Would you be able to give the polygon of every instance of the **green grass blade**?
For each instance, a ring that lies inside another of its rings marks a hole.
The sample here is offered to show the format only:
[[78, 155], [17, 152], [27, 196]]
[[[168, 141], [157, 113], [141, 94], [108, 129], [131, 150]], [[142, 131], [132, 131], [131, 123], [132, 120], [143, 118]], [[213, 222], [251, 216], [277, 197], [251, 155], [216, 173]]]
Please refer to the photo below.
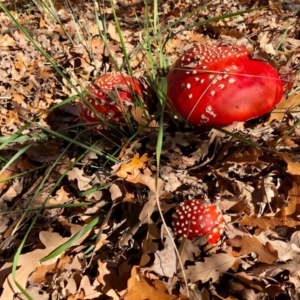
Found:
[[61, 255], [64, 251], [68, 250], [75, 242], [83, 236], [95, 226], [100, 220], [100, 216], [98, 216], [85, 226], [84, 227], [84, 228], [77, 233], [66, 242], [58, 247], [49, 254], [41, 259], [40, 261], [41, 263]]

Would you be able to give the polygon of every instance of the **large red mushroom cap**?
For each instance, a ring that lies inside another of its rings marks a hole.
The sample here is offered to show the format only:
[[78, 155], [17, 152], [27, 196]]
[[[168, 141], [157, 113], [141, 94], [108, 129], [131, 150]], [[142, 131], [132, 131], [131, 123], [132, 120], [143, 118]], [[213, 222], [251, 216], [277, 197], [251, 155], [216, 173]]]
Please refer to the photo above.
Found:
[[178, 206], [173, 216], [173, 226], [176, 234], [178, 238], [184, 237], [190, 239], [205, 236], [209, 244], [216, 244], [222, 236], [224, 229], [225, 223], [222, 215], [218, 207], [212, 204], [207, 203], [202, 199], [191, 199], [183, 202]]
[[[137, 80], [127, 75], [120, 73], [109, 73], [101, 76], [94, 80], [86, 89], [90, 92], [87, 95], [85, 100], [79, 103], [79, 114], [80, 118], [83, 123], [94, 123], [99, 125], [92, 127], [97, 131], [102, 131], [104, 128], [103, 121], [110, 123], [125, 123], [123, 114], [128, 113], [128, 106], [134, 105], [133, 101], [133, 97], [138, 95], [142, 96], [142, 90], [141, 86]], [[102, 121], [99, 117], [99, 114], [102, 118]]]
[[170, 101], [170, 106], [185, 120], [189, 123], [196, 125], [223, 126], [231, 124], [235, 122], [242, 122], [268, 113], [281, 99], [283, 95], [282, 83], [277, 73], [269, 64], [259, 60], [251, 59], [251, 52], [244, 47], [240, 46], [224, 46], [214, 43], [208, 42], [196, 46], [186, 52], [172, 67], [167, 77], [168, 86], [167, 95]]

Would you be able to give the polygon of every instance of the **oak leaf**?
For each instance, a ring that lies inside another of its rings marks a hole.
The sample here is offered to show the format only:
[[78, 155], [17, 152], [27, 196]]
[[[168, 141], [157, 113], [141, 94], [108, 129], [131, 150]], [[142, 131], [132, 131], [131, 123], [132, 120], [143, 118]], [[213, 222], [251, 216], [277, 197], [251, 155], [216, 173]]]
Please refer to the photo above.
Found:
[[138, 300], [142, 299], [153, 300], [175, 300], [178, 296], [173, 296], [168, 293], [165, 285], [161, 282], [157, 283], [157, 282], [152, 283], [149, 279], [143, 276], [140, 272], [138, 266], [133, 266], [131, 273], [131, 277], [128, 281], [128, 290], [123, 300]]
[[293, 94], [286, 100], [282, 100], [271, 113], [269, 119], [266, 124], [270, 124], [273, 120], [281, 121], [284, 117], [287, 111], [294, 112], [292, 111], [298, 112], [299, 110], [298, 106], [300, 103], [300, 94]]
[[210, 257], [206, 258], [204, 262], [196, 262], [195, 265], [188, 266], [184, 271], [186, 275], [187, 279], [193, 282], [201, 281], [203, 283], [208, 281], [211, 279], [213, 283], [218, 280], [221, 274], [222, 273], [228, 271], [232, 267], [236, 260], [236, 258], [230, 255], [223, 253], [219, 254], [214, 254]]
[[292, 175], [300, 175], [300, 164], [297, 160], [297, 157], [290, 153], [278, 153], [278, 157], [279, 155], [287, 164], [287, 172]]
[[118, 172], [116, 172], [116, 175], [121, 178], [125, 178], [129, 175], [133, 175], [135, 169], [141, 169], [146, 165], [144, 164], [148, 161], [148, 157], [146, 153], [144, 154], [140, 157], [138, 153], [131, 159], [131, 160], [122, 164]]
[[248, 255], [253, 252], [257, 254], [257, 261], [269, 264], [274, 264], [278, 259], [278, 253], [272, 246], [268, 241], [264, 246], [259, 239], [255, 237], [243, 236], [238, 236], [235, 238], [227, 240], [227, 244], [232, 247], [237, 248], [239, 248], [239, 251], [237, 251], [237, 256]]

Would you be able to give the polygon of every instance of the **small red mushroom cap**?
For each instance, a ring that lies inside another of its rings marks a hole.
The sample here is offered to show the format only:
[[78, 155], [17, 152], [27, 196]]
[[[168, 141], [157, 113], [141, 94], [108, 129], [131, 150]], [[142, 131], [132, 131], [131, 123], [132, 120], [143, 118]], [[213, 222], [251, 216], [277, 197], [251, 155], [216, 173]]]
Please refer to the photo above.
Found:
[[167, 76], [168, 89], [167, 90], [167, 95], [170, 101], [170, 106], [188, 123], [196, 125], [223, 126], [231, 124], [235, 122], [241, 122], [264, 115], [270, 111], [282, 99], [283, 93], [282, 83], [276, 71], [269, 64], [259, 60], [251, 59], [251, 52], [243, 46], [224, 46], [208, 42], [196, 46], [186, 52], [172, 67]]
[[[94, 123], [99, 125], [92, 127], [97, 131], [101, 131], [104, 129], [103, 120], [110, 123], [116, 123], [118, 122], [125, 123], [124, 119], [124, 115], [127, 111], [128, 107], [133, 105], [133, 97], [138, 95], [142, 96], [142, 90], [141, 86], [137, 80], [127, 75], [119, 73], [108, 73], [110, 74], [105, 74], [95, 79], [86, 89], [90, 92], [86, 96], [85, 101], [80, 101], [79, 106], [79, 115], [82, 123]], [[102, 115], [103, 121], [98, 117]]]
[[191, 199], [183, 202], [178, 206], [173, 216], [173, 226], [176, 234], [178, 238], [184, 237], [190, 239], [198, 237], [205, 236], [209, 244], [216, 244], [222, 236], [224, 229], [225, 223], [221, 213], [218, 207], [212, 204], [208, 204], [202, 199]]

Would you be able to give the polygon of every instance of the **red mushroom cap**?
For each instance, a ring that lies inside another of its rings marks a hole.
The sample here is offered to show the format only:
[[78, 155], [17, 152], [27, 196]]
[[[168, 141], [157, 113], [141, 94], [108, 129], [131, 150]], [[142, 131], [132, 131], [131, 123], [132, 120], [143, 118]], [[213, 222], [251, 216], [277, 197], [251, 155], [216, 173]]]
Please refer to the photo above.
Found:
[[282, 83], [276, 71], [268, 64], [262, 61], [251, 59], [249, 50], [241, 46], [221, 46], [215, 43], [211, 43], [207, 42], [196, 46], [185, 53], [172, 67], [167, 77], [168, 87], [167, 94], [173, 108], [181, 117], [189, 123], [196, 125], [223, 126], [231, 124], [235, 122], [242, 122], [262, 115], [270, 111], [281, 99], [283, 95]]
[[113, 123], [119, 122], [124, 123], [124, 115], [128, 107], [129, 106], [133, 105], [133, 97], [138, 95], [142, 96], [142, 90], [141, 86], [137, 80], [127, 75], [119, 73], [112, 73], [108, 74], [105, 74], [95, 79], [86, 89], [91, 93], [87, 95], [85, 101], [81, 101], [79, 104], [79, 114], [80, 118], [83, 123], [95, 123], [99, 124], [98, 126], [93, 128], [97, 131], [105, 129], [99, 117], [100, 114], [106, 122]]
[[177, 208], [173, 216], [173, 226], [176, 234], [179, 239], [183, 237], [191, 239], [205, 235], [208, 243], [213, 244], [217, 243], [223, 233], [225, 224], [224, 220], [220, 211], [218, 207], [212, 204], [208, 204], [202, 199], [191, 199], [193, 200], [188, 200], [180, 204]]

